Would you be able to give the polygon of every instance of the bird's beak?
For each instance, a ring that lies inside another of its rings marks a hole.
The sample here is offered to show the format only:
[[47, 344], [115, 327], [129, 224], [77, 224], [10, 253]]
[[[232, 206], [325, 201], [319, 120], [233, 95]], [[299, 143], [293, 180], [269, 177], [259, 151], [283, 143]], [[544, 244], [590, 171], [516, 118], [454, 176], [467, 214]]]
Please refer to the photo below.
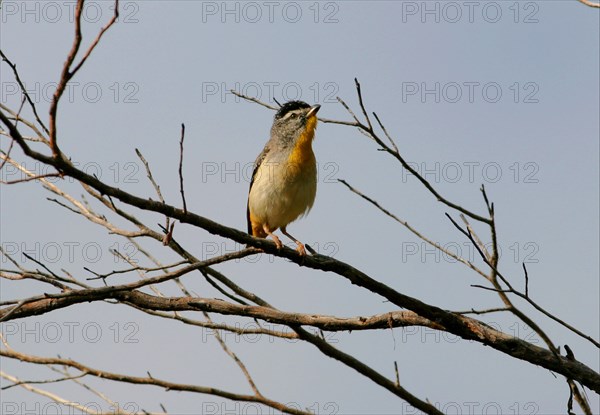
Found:
[[305, 117], [309, 118], [314, 115], [318, 112], [321, 106], [317, 104], [317, 105], [312, 106]]

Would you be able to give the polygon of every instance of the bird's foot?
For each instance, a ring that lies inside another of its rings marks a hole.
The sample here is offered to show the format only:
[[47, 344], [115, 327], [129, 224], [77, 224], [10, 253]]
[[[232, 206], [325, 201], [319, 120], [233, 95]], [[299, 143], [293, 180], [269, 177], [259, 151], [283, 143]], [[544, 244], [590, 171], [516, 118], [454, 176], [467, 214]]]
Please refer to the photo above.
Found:
[[297, 244], [297, 249], [296, 249], [300, 256], [304, 256], [303, 257], [307, 255], [305, 247], [301, 242], [296, 242]]
[[283, 248], [283, 245], [279, 238], [274, 234], [271, 234], [273, 240], [276, 245], [277, 249], [280, 250]]

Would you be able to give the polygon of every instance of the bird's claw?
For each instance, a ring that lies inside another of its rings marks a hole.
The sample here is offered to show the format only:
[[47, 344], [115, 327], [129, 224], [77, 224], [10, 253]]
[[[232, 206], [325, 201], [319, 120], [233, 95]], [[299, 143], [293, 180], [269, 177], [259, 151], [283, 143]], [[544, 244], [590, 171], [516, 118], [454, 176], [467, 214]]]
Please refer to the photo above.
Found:
[[276, 247], [279, 251], [280, 250], [283, 248], [283, 244], [282, 243], [278, 237], [274, 235], [272, 235], [273, 240], [276, 245]]

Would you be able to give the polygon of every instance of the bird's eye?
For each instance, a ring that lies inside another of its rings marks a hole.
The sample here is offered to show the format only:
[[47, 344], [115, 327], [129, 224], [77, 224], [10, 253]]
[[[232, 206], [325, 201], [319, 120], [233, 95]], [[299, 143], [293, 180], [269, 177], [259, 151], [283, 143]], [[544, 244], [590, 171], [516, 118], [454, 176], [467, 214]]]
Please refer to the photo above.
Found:
[[295, 113], [291, 113], [290, 115], [290, 119], [293, 119], [297, 117], [297, 114]]

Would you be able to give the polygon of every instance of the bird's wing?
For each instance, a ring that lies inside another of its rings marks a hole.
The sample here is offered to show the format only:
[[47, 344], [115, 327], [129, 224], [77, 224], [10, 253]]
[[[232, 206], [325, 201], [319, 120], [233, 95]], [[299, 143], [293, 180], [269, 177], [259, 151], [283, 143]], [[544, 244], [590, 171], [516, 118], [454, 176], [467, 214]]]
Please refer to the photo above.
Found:
[[250, 192], [254, 183], [255, 177], [260, 166], [264, 160], [270, 149], [269, 143], [267, 143], [262, 151], [257, 158], [255, 162], [251, 180], [249, 188], [247, 208], [247, 221], [248, 233], [252, 236], [252, 226], [250, 218], [249, 199]]

